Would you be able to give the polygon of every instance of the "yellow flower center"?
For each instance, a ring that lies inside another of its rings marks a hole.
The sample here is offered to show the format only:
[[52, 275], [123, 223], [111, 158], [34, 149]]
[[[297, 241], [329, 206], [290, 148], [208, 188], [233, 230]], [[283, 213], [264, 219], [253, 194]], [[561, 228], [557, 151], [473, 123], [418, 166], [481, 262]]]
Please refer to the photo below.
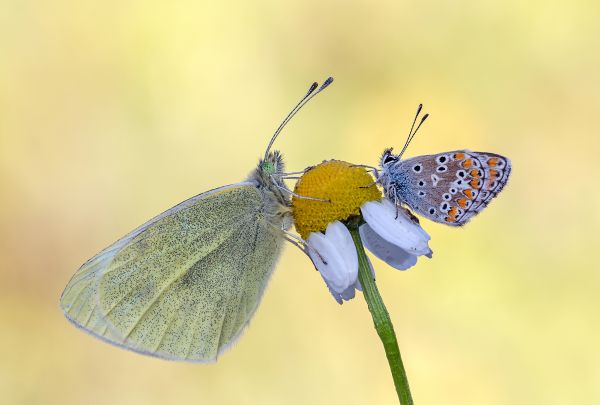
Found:
[[[297, 231], [305, 240], [311, 232], [324, 231], [328, 224], [337, 220], [344, 221], [352, 216], [359, 215], [361, 206], [368, 201], [380, 200], [382, 196], [372, 177], [364, 168], [354, 166], [347, 162], [335, 160], [328, 160], [314, 167], [305, 172], [296, 184], [294, 191], [299, 197], [292, 197], [292, 212]], [[300, 197], [308, 197], [329, 200], [328, 202], [312, 200]]]

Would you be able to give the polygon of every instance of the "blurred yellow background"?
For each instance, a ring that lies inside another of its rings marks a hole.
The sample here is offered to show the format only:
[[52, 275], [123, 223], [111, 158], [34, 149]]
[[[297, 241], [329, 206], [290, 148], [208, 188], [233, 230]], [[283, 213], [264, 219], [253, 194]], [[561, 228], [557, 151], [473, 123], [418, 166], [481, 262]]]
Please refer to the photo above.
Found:
[[375, 261], [379, 285], [394, 322], [416, 404], [600, 404], [600, 272], [597, 263], [600, 199], [598, 187], [600, 146], [600, 5], [591, 1], [469, 1], [447, 2], [388, 1], [278, 2], [0, 0], [0, 403], [13, 404], [332, 404], [394, 403], [396, 399], [386, 360], [362, 296], [338, 307], [308, 260], [294, 247], [287, 247], [252, 325], [234, 349], [210, 366], [167, 362], [124, 351], [89, 337], [66, 322], [58, 307], [59, 296], [71, 275], [89, 257], [154, 215], [199, 192], [243, 179], [256, 163], [274, 129], [311, 82], [333, 74], [336, 82], [297, 116], [275, 146], [285, 153], [289, 170], [298, 170], [329, 158], [374, 165], [384, 147], [402, 146], [417, 103], [422, 102], [431, 116], [405, 156], [463, 148], [497, 152], [511, 157], [514, 167], [508, 186], [487, 210], [462, 230], [422, 221], [431, 236], [435, 256], [403, 274]]

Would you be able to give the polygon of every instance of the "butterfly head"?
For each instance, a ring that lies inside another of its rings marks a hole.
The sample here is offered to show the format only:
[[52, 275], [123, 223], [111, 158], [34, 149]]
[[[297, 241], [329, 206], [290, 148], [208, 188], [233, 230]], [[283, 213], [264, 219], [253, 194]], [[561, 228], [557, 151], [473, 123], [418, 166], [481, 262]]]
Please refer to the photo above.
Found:
[[281, 153], [276, 150], [268, 153], [263, 159], [260, 159], [256, 169], [252, 171], [247, 180], [254, 182], [263, 195], [263, 201], [269, 208], [265, 210], [268, 212], [276, 212], [276, 216], [282, 215], [289, 216], [289, 207], [291, 203], [289, 196], [290, 192], [283, 179], [285, 171], [285, 167]]
[[264, 176], [269, 177], [273, 176], [274, 178], [279, 179], [281, 178], [285, 167], [281, 153], [276, 150], [272, 152], [269, 152], [265, 158], [260, 160], [258, 167], [258, 171], [264, 174]]
[[279, 151], [275, 150], [267, 154], [264, 159], [260, 159], [257, 167], [250, 177], [263, 186], [269, 188], [277, 187], [285, 188], [285, 185], [283, 181], [283, 175], [285, 171], [285, 166], [282, 155]]
[[393, 148], [388, 148], [386, 149], [385, 149], [380, 159], [380, 167], [385, 170], [385, 169], [399, 161], [399, 156], [394, 154], [393, 153]]

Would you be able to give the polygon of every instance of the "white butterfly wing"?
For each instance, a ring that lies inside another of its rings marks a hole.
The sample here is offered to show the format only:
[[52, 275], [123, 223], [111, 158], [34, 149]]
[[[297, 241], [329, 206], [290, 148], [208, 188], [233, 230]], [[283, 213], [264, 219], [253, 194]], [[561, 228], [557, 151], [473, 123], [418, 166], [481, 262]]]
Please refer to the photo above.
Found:
[[211, 362], [238, 338], [254, 313], [281, 251], [283, 240], [276, 228], [265, 220], [265, 216], [272, 217], [265, 210], [264, 196], [254, 182], [244, 182], [203, 193], [184, 202], [151, 220], [86, 262], [76, 273], [67, 286], [61, 298], [61, 306], [68, 319], [81, 328], [106, 341], [134, 351], [167, 359], [200, 362]]

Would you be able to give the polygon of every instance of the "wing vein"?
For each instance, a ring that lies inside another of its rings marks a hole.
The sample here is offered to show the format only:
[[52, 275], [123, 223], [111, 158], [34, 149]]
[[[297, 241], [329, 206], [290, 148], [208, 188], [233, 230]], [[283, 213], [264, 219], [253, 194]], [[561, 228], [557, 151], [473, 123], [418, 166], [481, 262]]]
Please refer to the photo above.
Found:
[[127, 333], [125, 336], [125, 339], [128, 339], [133, 331], [138, 327], [140, 323], [147, 315], [150, 309], [152, 309], [156, 304], [162, 297], [166, 290], [170, 288], [176, 281], [180, 280], [182, 276], [185, 272], [175, 277], [160, 290], [158, 294], [151, 302], [143, 311], [135, 322], [131, 329]]

